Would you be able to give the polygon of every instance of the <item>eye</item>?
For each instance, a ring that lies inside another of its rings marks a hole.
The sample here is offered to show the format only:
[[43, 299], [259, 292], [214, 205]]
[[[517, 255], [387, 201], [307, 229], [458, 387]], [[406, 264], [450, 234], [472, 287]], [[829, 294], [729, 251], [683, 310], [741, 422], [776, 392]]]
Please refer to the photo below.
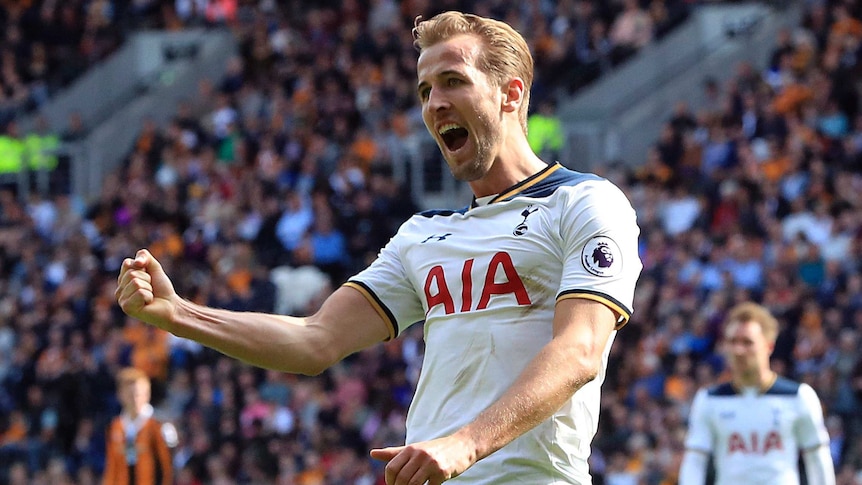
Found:
[[461, 80], [457, 78], [448, 78], [447, 81], [447, 86], [452, 87], [462, 84]]
[[424, 101], [428, 99], [430, 95], [430, 91], [431, 91], [430, 87], [424, 87], [420, 89], [419, 88], [418, 95], [421, 101]]

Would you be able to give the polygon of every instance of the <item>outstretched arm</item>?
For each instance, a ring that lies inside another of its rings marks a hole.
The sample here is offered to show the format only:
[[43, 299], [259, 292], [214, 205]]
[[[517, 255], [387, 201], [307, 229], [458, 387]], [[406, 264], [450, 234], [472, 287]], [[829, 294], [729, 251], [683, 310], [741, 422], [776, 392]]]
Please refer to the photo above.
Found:
[[175, 291], [171, 282], [158, 261], [146, 250], [139, 250], [134, 259], [128, 258], [122, 263], [116, 296], [121, 308], [129, 315], [179, 336], [197, 341], [230, 356], [256, 366], [293, 373], [318, 374], [347, 355], [385, 340], [390, 336], [386, 324], [369, 302], [356, 290], [346, 287], [338, 288], [325, 302], [316, 314], [303, 318], [251, 312], [236, 312], [201, 306], [181, 298]]
[[602, 355], [616, 322], [616, 315], [606, 305], [590, 300], [573, 298], [559, 301], [555, 310], [553, 339], [538, 353], [508, 390], [493, 404], [477, 416], [474, 421], [447, 437], [404, 446], [373, 450], [372, 457], [390, 462], [386, 465], [386, 484], [391, 485], [402, 485], [427, 482], [431, 485], [439, 484], [462, 473], [477, 461], [493, 453], [550, 417], [581, 387], [595, 378], [600, 371]]

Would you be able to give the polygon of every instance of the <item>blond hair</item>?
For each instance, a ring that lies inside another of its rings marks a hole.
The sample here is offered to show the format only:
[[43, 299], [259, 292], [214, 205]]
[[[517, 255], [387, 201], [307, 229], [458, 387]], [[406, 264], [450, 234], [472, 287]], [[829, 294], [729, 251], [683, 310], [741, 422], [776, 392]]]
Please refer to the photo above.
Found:
[[139, 369], [132, 367], [126, 367], [119, 371], [116, 377], [116, 384], [118, 389], [126, 385], [142, 381], [148, 386], [150, 385], [150, 380], [146, 373]]
[[779, 324], [777, 320], [766, 307], [752, 302], [746, 302], [735, 305], [729, 312], [725, 321], [725, 326], [735, 323], [744, 323], [752, 321], [759, 325], [764, 336], [768, 341], [774, 343], [779, 332]]
[[479, 56], [477, 67], [489, 76], [491, 80], [501, 87], [516, 76], [524, 81], [523, 102], [519, 108], [519, 119], [525, 134], [527, 130], [527, 118], [529, 106], [530, 92], [534, 74], [534, 62], [529, 48], [523, 36], [509, 25], [503, 22], [470, 14], [452, 11], [439, 14], [424, 21], [421, 16], [416, 17], [413, 30], [414, 46], [420, 53], [425, 49], [457, 35], [467, 34], [479, 37], [484, 47]]

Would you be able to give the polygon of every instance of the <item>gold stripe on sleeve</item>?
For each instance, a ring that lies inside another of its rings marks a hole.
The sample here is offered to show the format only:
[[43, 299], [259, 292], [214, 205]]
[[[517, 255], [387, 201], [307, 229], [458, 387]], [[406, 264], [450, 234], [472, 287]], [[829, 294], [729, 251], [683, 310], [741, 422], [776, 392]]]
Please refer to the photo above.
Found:
[[372, 306], [381, 318], [388, 324], [389, 330], [389, 336], [386, 341], [396, 338], [397, 332], [397, 325], [390, 315], [373, 293], [363, 286], [350, 281], [343, 284], [343, 286], [352, 288], [360, 292]]
[[582, 298], [598, 302], [604, 304], [617, 313], [620, 317], [614, 329], [618, 330], [628, 323], [630, 316], [629, 312], [621, 306], [615, 302], [598, 294], [590, 293], [572, 292], [570, 293], [564, 293], [557, 298], [558, 301], [571, 298]]

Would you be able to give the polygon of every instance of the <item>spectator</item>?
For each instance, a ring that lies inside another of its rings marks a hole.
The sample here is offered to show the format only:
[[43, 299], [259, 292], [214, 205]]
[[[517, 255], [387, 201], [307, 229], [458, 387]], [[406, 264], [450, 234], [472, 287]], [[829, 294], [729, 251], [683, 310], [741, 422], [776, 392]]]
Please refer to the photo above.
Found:
[[107, 433], [107, 461], [103, 483], [112, 485], [135, 484], [146, 485], [169, 484], [173, 483], [173, 467], [171, 462], [169, 446], [171, 445], [170, 428], [153, 418], [153, 409], [150, 403], [150, 380], [142, 371], [132, 368], [126, 368], [117, 375], [117, 393], [122, 406], [122, 414], [113, 420]]

